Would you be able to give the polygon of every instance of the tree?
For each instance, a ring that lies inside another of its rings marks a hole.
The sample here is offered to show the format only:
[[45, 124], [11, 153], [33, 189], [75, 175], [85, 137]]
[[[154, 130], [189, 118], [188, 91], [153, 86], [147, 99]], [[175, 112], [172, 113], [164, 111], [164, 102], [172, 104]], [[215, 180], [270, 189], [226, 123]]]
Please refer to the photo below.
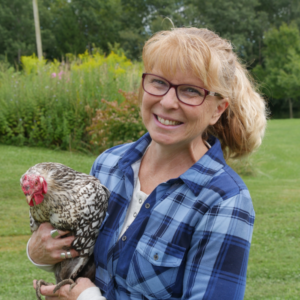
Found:
[[46, 24], [55, 37], [55, 47], [50, 47], [46, 50], [49, 57], [60, 57], [67, 53], [71, 53], [75, 54], [82, 53], [87, 49], [91, 51], [93, 46], [99, 47], [106, 52], [108, 51], [108, 43], [112, 44], [120, 40], [118, 32], [121, 28], [120, 18], [121, 10], [120, 0], [110, 0], [106, 1], [98, 0], [74, 0], [70, 1], [64, 0], [43, 0], [44, 6], [48, 7], [51, 12], [51, 23]]
[[0, 55], [7, 56], [7, 59], [11, 62], [17, 61], [20, 62], [20, 55], [32, 54], [35, 50], [35, 39], [32, 4], [32, 1], [17, 0], [13, 1], [9, 0], [1, 0], [0, 9]]
[[169, 29], [174, 25], [166, 18], [170, 18], [174, 23], [177, 28], [188, 24], [181, 12], [184, 6], [184, 0], [122, 0], [122, 12], [121, 17], [122, 29], [119, 33], [120, 36], [121, 46], [128, 53], [130, 58], [136, 59], [140, 59], [143, 46], [147, 39], [156, 32]]
[[299, 101], [300, 95], [300, 33], [295, 23], [292, 23], [289, 27], [287, 24], [283, 23], [278, 30], [274, 28], [265, 33], [265, 47], [263, 51], [264, 61], [263, 65], [256, 66], [253, 71], [259, 81], [263, 83], [264, 91], [266, 95], [270, 98], [282, 100], [282, 99], [289, 100], [290, 114], [291, 119], [293, 116], [293, 111], [292, 107], [293, 101]]
[[[140, 60], [142, 49], [146, 40], [155, 32], [171, 28], [172, 24], [166, 18], [171, 19], [176, 27], [191, 26], [200, 28], [205, 27], [214, 31], [232, 42], [234, 49], [251, 70], [256, 64], [263, 64], [264, 33], [272, 27], [278, 28], [283, 21], [289, 24], [294, 20], [300, 27], [300, 1], [296, 0], [228, 0], [224, 1], [216, 0], [95, 0], [38, 0], [43, 48], [45, 57], [49, 59], [60, 58], [67, 53], [79, 54], [87, 49], [92, 50], [93, 46], [100, 48], [107, 53], [109, 49], [108, 43], [113, 44], [117, 42], [130, 58]], [[32, 0], [0, 0], [0, 59], [7, 55], [9, 62], [19, 62], [20, 55], [31, 55], [36, 49], [34, 38], [34, 27], [32, 7]]]
[[[94, 46], [102, 48], [106, 53], [108, 50], [108, 42], [112, 43], [120, 41], [119, 32], [121, 29], [120, 15], [122, 11], [121, 0], [38, 0], [40, 22], [44, 56], [49, 59], [58, 58], [67, 53], [83, 53], [86, 49], [90, 49]], [[19, 64], [21, 55], [31, 55], [36, 52], [35, 34], [32, 4], [32, 0], [1, 0], [0, 7], [0, 60], [6, 56], [11, 63], [18, 62]]]
[[224, 1], [214, 0], [205, 0], [201, 1], [195, 0], [186, 0], [185, 3], [184, 13], [187, 21], [188, 19], [191, 26], [202, 27], [212, 30], [224, 38], [226, 38], [232, 42], [235, 51], [248, 65], [257, 63], [259, 55], [260, 42], [264, 29], [268, 29], [267, 18], [266, 12], [257, 9], [260, 5], [259, 0], [228, 0]]
[[269, 25], [278, 28], [284, 23], [289, 25], [293, 22], [296, 22], [297, 25], [300, 26], [300, 2], [297, 0], [260, 0], [260, 5], [256, 8], [260, 11], [263, 11], [267, 13]]

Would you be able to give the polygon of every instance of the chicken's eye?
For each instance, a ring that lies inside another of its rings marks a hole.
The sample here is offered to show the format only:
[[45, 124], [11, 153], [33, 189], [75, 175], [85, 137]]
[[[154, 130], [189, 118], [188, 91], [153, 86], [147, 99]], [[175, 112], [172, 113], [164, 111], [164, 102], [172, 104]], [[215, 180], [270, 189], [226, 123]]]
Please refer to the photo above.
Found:
[[37, 180], [36, 182], [35, 180], [35, 186], [39, 185], [38, 184]]

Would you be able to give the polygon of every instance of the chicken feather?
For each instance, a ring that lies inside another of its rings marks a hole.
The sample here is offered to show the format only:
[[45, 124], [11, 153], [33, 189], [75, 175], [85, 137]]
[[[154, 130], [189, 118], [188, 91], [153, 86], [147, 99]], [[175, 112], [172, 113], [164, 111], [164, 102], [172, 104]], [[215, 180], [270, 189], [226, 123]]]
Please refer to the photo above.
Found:
[[[106, 187], [102, 185], [98, 179], [90, 175], [78, 172], [68, 167], [58, 163], [39, 163], [29, 169], [20, 179], [21, 186], [30, 206], [30, 227], [32, 232], [36, 231], [42, 222], [50, 222], [54, 228], [64, 231], [70, 231], [75, 238], [72, 244], [72, 248], [79, 252], [79, 257], [64, 260], [54, 266], [55, 271], [56, 283], [58, 284], [67, 279], [75, 281], [77, 277], [89, 277], [93, 282], [95, 274], [95, 267], [93, 261], [93, 250], [99, 231], [100, 226], [104, 219], [110, 193]], [[37, 291], [37, 298], [40, 299], [40, 291]], [[44, 282], [40, 284], [48, 284]]]

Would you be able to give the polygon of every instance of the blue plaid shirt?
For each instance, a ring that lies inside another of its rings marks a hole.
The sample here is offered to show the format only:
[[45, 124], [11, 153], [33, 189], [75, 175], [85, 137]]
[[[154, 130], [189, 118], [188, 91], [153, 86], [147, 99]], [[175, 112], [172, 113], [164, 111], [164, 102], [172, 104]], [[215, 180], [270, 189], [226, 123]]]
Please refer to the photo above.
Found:
[[136, 142], [115, 147], [101, 154], [96, 160], [90, 173], [98, 178], [111, 192], [107, 213], [101, 228], [94, 251], [96, 267], [96, 284], [108, 300], [171, 299], [211, 299], [234, 300], [243, 299], [245, 290], [247, 265], [254, 220], [254, 211], [249, 192], [241, 179], [225, 162], [219, 141], [212, 136], [208, 142], [213, 146], [206, 154], [188, 170], [180, 176], [158, 185], [146, 200], [134, 221], [119, 240], [119, 236], [133, 192], [134, 184], [134, 176], [131, 164], [140, 159], [152, 139], [146, 134]]

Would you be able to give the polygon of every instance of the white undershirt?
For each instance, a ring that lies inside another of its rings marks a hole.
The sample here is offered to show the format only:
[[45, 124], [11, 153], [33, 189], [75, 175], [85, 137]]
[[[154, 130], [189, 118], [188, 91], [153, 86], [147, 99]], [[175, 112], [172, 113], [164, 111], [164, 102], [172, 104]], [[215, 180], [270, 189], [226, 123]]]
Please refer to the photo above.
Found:
[[132, 198], [129, 204], [124, 222], [121, 233], [120, 232], [119, 238], [123, 235], [134, 220], [139, 212], [145, 200], [147, 199], [148, 195], [140, 190], [140, 182], [138, 176], [141, 160], [139, 160], [131, 165], [132, 168], [134, 173], [134, 188]]

